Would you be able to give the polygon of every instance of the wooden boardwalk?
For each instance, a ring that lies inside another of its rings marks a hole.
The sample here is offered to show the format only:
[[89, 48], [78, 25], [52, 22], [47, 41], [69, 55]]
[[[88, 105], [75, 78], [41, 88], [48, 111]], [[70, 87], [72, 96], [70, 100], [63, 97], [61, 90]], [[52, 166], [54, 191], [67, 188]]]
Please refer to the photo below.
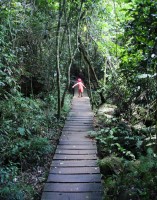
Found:
[[64, 127], [62, 131], [62, 134], [53, 159], [51, 166], [50, 172], [46, 183], [44, 189], [41, 200], [102, 200], [102, 192], [101, 177], [99, 169], [97, 165], [97, 151], [95, 141], [91, 140], [88, 136], [88, 131], [92, 130], [93, 126], [93, 114], [91, 110], [90, 105], [89, 99], [87, 96], [80, 98], [74, 96], [72, 104], [72, 109], [68, 116]]

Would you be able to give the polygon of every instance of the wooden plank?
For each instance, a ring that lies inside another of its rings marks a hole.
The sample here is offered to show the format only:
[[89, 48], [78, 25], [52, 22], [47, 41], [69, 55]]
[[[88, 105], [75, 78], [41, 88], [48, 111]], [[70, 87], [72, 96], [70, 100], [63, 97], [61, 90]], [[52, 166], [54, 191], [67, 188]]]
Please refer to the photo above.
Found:
[[80, 114], [73, 112], [75, 113], [71, 113], [70, 112], [69, 117], [77, 119], [79, 119], [79, 118], [84, 120], [85, 122], [87, 118], [87, 117], [91, 119], [93, 118], [93, 116], [91, 113], [89, 116], [89, 113], [85, 113], [81, 115], [78, 115]]
[[90, 141], [91, 139], [89, 135], [87, 134], [82, 133], [84, 134], [79, 134], [71, 133], [73, 134], [67, 133], [69, 134], [62, 134], [60, 138], [60, 139], [65, 140], [67, 137], [67, 140], [72, 140], [75, 141], [73, 140], [78, 141], [80, 140], [78, 139], [82, 140], [80, 139], [85, 139], [85, 141]]
[[89, 135], [89, 132], [93, 130], [90, 129], [85, 131], [83, 129], [82, 131], [75, 129], [77, 130], [68, 129], [70, 130], [65, 129], [67, 130], [62, 130], [62, 134], [66, 135], [71, 134], [80, 136], [78, 135], [82, 136], [80, 135]]
[[[94, 117], [93, 113], [91, 111], [87, 112], [77, 112], [71, 111], [68, 115], [69, 119], [70, 117], [75, 118], [82, 118], [87, 119], [85, 118], [92, 119]], [[72, 115], [73, 115], [73, 116], [72, 117]], [[75, 115], [75, 116], [74, 117], [74, 115]]]
[[[93, 120], [94, 115], [92, 114], [94, 113], [90, 114], [90, 117], [89, 115], [83, 116], [76, 115], [75, 117], [70, 116], [70, 113], [73, 113], [74, 115], [74, 112], [70, 112], [68, 116], [67, 115], [67, 120], [71, 119], [69, 120], [78, 119], [84, 120], [85, 119], [89, 120]], [[75, 114], [79, 114], [77, 113], [75, 112]]]
[[65, 126], [73, 126], [73, 127], [81, 125], [87, 127], [85, 126], [93, 127], [93, 121], [89, 122], [85, 122], [84, 120], [82, 121], [75, 121], [71, 120], [73, 121], [67, 121], [65, 122]]
[[[68, 126], [70, 125], [66, 126], [68, 125], [64, 126], [63, 130], [68, 129], [68, 130], [71, 129], [75, 131], [76, 130], [77, 131], [79, 129], [86, 131], [87, 129], [87, 131], [93, 129], [93, 126], [88, 126], [90, 125], [86, 126], [83, 124], [78, 124], [75, 126]], [[71, 121], [71, 123], [72, 123], [72, 122]]]
[[97, 159], [96, 155], [91, 154], [93, 155], [76, 155], [62, 154], [55, 154], [53, 158], [55, 160], [92, 160]]
[[57, 149], [55, 153], [58, 154], [74, 155], [84, 155], [97, 154], [97, 150], [72, 150], [74, 151], [64, 149], [62, 150]]
[[[66, 121], [77, 121], [79, 119], [81, 121], [87, 122], [88, 121], [92, 122], [93, 120], [93, 116], [95, 115], [89, 116], [91, 117], [87, 116], [83, 116], [83, 117], [78, 116], [72, 117], [69, 115], [68, 114]], [[86, 119], [86, 120], [85, 121], [85, 119]]]
[[79, 123], [77, 119], [78, 119], [81, 121], [79, 122], [85, 125], [93, 125], [93, 122], [94, 118], [93, 117], [89, 118], [90, 117], [86, 118], [86, 119], [85, 121], [83, 117], [83, 119], [81, 118], [76, 117], [74, 118], [69, 119], [68, 116], [65, 122], [65, 124], [71, 124], [72, 121], [73, 123], [72, 124], [74, 125]]
[[81, 123], [81, 126], [86, 128], [87, 127], [93, 128], [91, 127], [93, 127], [93, 123], [85, 123], [82, 121], [83, 122], [78, 122], [68, 121], [67, 123], [66, 121], [64, 127], [75, 127], [73, 128], [77, 127], [76, 128], [80, 126]]
[[[93, 114], [91, 110], [89, 107], [87, 108], [86, 107], [83, 107], [83, 104], [82, 105], [80, 105], [80, 107], [76, 107], [76, 106], [74, 106], [73, 104], [71, 112], [75, 112], [76, 114], [81, 114], [82, 115], [83, 113], [90, 113]], [[82, 108], [81, 108], [82, 107]], [[83, 112], [82, 112], [83, 111]]]
[[91, 139], [87, 141], [83, 141], [69, 140], [71, 141], [67, 140], [63, 139], [65, 140], [60, 140], [59, 143], [61, 145], [89, 145], [87, 144], [92, 145], [90, 144], [96, 145], [96, 141], [92, 139]]
[[68, 150], [72, 149], [71, 150], [75, 149], [79, 150], [80, 149], [90, 149], [93, 150], [91, 149], [95, 150], [96, 148], [96, 146], [91, 144], [92, 145], [75, 145], [77, 144], [73, 145], [59, 145], [61, 144], [57, 145], [57, 149], [70, 149]]
[[[91, 107], [89, 101], [85, 101], [79, 102], [79, 103], [78, 105], [78, 101], [74, 101], [72, 104], [74, 110], [79, 110], [85, 108], [87, 108], [89, 111]], [[87, 104], [84, 103], [87, 102]], [[81, 104], [81, 108], [80, 106]]]
[[88, 133], [86, 132], [93, 130], [88, 128], [84, 129], [86, 128], [81, 128], [81, 125], [80, 127], [76, 129], [75, 128], [71, 129], [73, 128], [64, 128], [63, 127], [62, 132], [67, 132], [65, 131], [70, 132], [68, 131], [73, 132], [82, 132], [80, 133], [84, 132]]
[[63, 137], [61, 135], [59, 142], [58, 140], [58, 145], [89, 145], [87, 144], [91, 145], [90, 144], [96, 145], [96, 141], [92, 138], [88, 137], [88, 136], [83, 138], [83, 141], [81, 136], [80, 140], [79, 141], [77, 137], [77, 141], [75, 137], [70, 138], [68, 137], [69, 138]]
[[[82, 105], [81, 103], [79, 107], [74, 105], [72, 107], [71, 112], [73, 112], [81, 114], [88, 112], [89, 114], [89, 112], [93, 114], [91, 109], [89, 108], [91, 107], [86, 107], [88, 105], [84, 103]], [[85, 104], [86, 106], [84, 106]], [[82, 111], [83, 111], [83, 112], [82, 113]]]
[[99, 167], [51, 167], [50, 172], [50, 173], [57, 174], [96, 174], [100, 173], [100, 171]]
[[[81, 110], [81, 112], [77, 109], [73, 108], [75, 107], [73, 105], [72, 108], [68, 115], [69, 117], [70, 113], [80, 114], [76, 116], [79, 117], [79, 115], [83, 114], [84, 113], [90, 113], [90, 117], [92, 115], [93, 117], [93, 111], [92, 113], [91, 109], [90, 109], [85, 110], [84, 108], [85, 112], [82, 112]], [[83, 117], [88, 117], [88, 115], [87, 115]], [[74, 109], [75, 109], [75, 110], [74, 111]]]
[[81, 116], [82, 115], [78, 115], [78, 113], [74, 113], [76, 114], [71, 114], [71, 116], [69, 117], [72, 117], [68, 119], [74, 118], [73, 119], [77, 120], [75, 119], [79, 120], [79, 118], [83, 120], [84, 121], [88, 120], [90, 117], [90, 119], [94, 119], [93, 118], [92, 114], [91, 117], [90, 115], [88, 119], [86, 117], [88, 114], [85, 113], [84, 117], [83, 115]]
[[61, 192], [95, 192], [93, 191], [97, 192], [102, 190], [102, 188], [101, 183], [80, 183], [82, 184], [78, 183], [46, 183], [44, 189], [44, 191], [48, 191], [52, 192], [51, 191], [59, 192], [63, 191]]
[[76, 131], [72, 131], [68, 130], [70, 131], [63, 131], [61, 135], [61, 137], [69, 136], [70, 138], [70, 136], [83, 137], [84, 136], [85, 137], [89, 137], [90, 139], [90, 133], [86, 131], [85, 132], [81, 131], [83, 132]]
[[67, 130], [68, 132], [70, 130], [72, 132], [85, 132], [93, 130], [93, 127], [87, 126], [86, 127], [81, 125], [75, 127], [73, 126], [68, 126], [67, 128], [67, 126], [62, 129], [62, 132]]
[[71, 109], [72, 107], [71, 112], [74, 112], [80, 114], [84, 113], [89, 112], [93, 114], [91, 109], [90, 108], [89, 106], [86, 110], [86, 107], [84, 107], [84, 105], [88, 106], [90, 104], [88, 103], [84, 103], [86, 102], [80, 103], [80, 106], [76, 105], [79, 103], [77, 101], [77, 104], [72, 104], [72, 105]]
[[[75, 127], [73, 128], [81, 126], [86, 128], [87, 127], [93, 128], [93, 122], [88, 121], [90, 122], [86, 121], [86, 119], [83, 120], [79, 119], [77, 120], [71, 120], [67, 122], [66, 121], [65, 127], [68, 127], [66, 126], [71, 127]], [[88, 122], [88, 124], [84, 124], [84, 122]]]
[[52, 161], [51, 166], [54, 167], [94, 167], [98, 165], [97, 163], [99, 162], [96, 160], [91, 160], [85, 161], [87, 160], [78, 160], [74, 161], [70, 160], [58, 161], [60, 160], [54, 160], [56, 161]]
[[70, 122], [77, 123], [81, 122], [79, 123], [93, 123], [93, 117], [89, 118], [84, 119], [86, 118], [73, 117], [75, 118], [69, 117], [67, 117], [66, 122], [69, 123]]
[[[62, 133], [61, 137], [79, 137], [77, 138], [82, 137], [89, 137], [87, 133], [72, 133], [68, 132], [66, 133]], [[77, 141], [77, 140], [76, 139], [76, 141]]]
[[[66, 123], [66, 125], [69, 124], [73, 124], [73, 126], [78, 125], [76, 126], [80, 125], [84, 125], [88, 126], [86, 125], [93, 127], [93, 120], [81, 119], [73, 119], [75, 118], [71, 119], [70, 121], [70, 119], [66, 121], [65, 125]], [[87, 124], [85, 124], [86, 121]]]
[[49, 176], [47, 182], [51, 182], [64, 183], [81, 183], [86, 182], [84, 183], [91, 182], [100, 182], [101, 180], [101, 175], [99, 174], [87, 174], [79, 175], [81, 174], [77, 175], [72, 175], [66, 174], [68, 175], [56, 174], [49, 174]]
[[81, 132], [77, 131], [73, 131], [69, 130], [70, 131], [62, 131], [62, 135], [60, 136], [79, 136], [77, 137], [82, 136], [88, 136], [89, 135], [87, 131], [83, 131]]
[[67, 128], [67, 127], [62, 129], [62, 132], [66, 131], [65, 132], [67, 131], [68, 133], [69, 131], [72, 132], [82, 132], [80, 133], [85, 132], [87, 133], [89, 131], [94, 130], [90, 127], [81, 127], [81, 124], [80, 126], [76, 127], [78, 128], [72, 127]]
[[[76, 116], [81, 116], [79, 115], [83, 116], [83, 114], [86, 114], [85, 117], [89, 116], [93, 116], [93, 113], [90, 109], [86, 108], [88, 109], [84, 108], [81, 110], [78, 108], [76, 110], [76, 107], [75, 109], [73, 105], [71, 112], [70, 110], [69, 114], [73, 113], [78, 115]], [[81, 105], [80, 106], [81, 108]], [[83, 110], [83, 111], [82, 112], [82, 110]]]
[[59, 193], [55, 192], [43, 192], [41, 200], [102, 200], [102, 193], [100, 192], [92, 192], [86, 193], [88, 192], [81, 193], [75, 192], [77, 193], [57, 192]]
[[88, 129], [86, 128], [87, 129], [81, 128], [81, 124], [79, 128], [74, 128], [76, 127], [72, 128], [65, 128], [67, 129], [63, 128], [62, 130], [62, 134], [63, 132], [68, 133], [68, 132], [71, 133], [81, 133], [79, 134], [83, 133], [87, 133], [86, 134], [90, 131], [93, 131], [93, 129], [89, 128]]
[[[65, 136], [63, 137], [61, 137], [60, 141], [68, 141], [69, 142], [69, 145], [73, 143], [70, 143], [71, 141], [75, 141], [75, 140], [80, 142], [80, 146], [81, 144], [81, 142], [86, 142], [85, 141], [87, 142], [91, 140], [90, 138], [82, 136], [83, 137], [73, 137], [75, 136], [70, 137], [66, 136], [68, 137]], [[59, 144], [61, 144], [60, 142]], [[82, 144], [83, 144], [84, 143], [82, 143]]]
[[[82, 103], [80, 102], [78, 106], [78, 102], [73, 103], [75, 102], [73, 102], [72, 107], [73, 105], [73, 109], [71, 110], [76, 110], [80, 111], [81, 110], [86, 110], [84, 109], [89, 110], [91, 110], [91, 107], [89, 103], [87, 104], [86, 105], [83, 101]], [[81, 106], [80, 107], [80, 105], [81, 105]]]
[[62, 141], [66, 140], [67, 141], [90, 141], [91, 139], [87, 136], [89, 135], [80, 135], [82, 136], [74, 135], [64, 135], [60, 137], [61, 142]]
[[88, 121], [87, 119], [87, 121], [83, 119], [84, 120], [78, 119], [80, 120], [74, 120], [76, 121], [72, 120], [70, 122], [70, 120], [65, 122], [65, 126], [71, 126], [75, 127], [76, 125], [76, 127], [80, 125], [80, 124], [84, 127], [93, 127], [93, 121]]
[[73, 122], [71, 122], [67, 124], [65, 124], [64, 128], [68, 128], [77, 129], [81, 127], [81, 128], [86, 129], [84, 128], [88, 128], [92, 129], [94, 127], [92, 125], [86, 124], [86, 125], [82, 122], [78, 121], [76, 124], [76, 121], [74, 125]]

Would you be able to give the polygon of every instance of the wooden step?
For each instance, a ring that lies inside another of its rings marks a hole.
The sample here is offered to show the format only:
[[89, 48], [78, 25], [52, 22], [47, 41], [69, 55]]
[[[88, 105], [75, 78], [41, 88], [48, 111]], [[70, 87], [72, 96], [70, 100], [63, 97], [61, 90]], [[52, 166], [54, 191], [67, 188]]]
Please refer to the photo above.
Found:
[[97, 150], [96, 141], [89, 137], [89, 131], [93, 131], [93, 114], [91, 110], [90, 102], [88, 97], [84, 97], [80, 98], [74, 97], [73, 99], [71, 112], [70, 111], [66, 121], [53, 158], [50, 169], [48, 178], [43, 191], [41, 200], [102, 200], [103, 194], [103, 189], [102, 187], [100, 170], [98, 166]]
[[61, 154], [55, 154], [53, 158], [55, 160], [92, 160], [97, 159], [96, 154], [92, 155], [94, 154], [90, 155], [92, 154], [84, 155], [75, 155], [63, 154], [59, 155]]
[[52, 167], [98, 167], [97, 164], [97, 160], [53, 160], [51, 164]]
[[49, 176], [47, 182], [63, 183], [89, 183], [87, 182], [94, 183], [92, 182], [96, 183], [99, 182], [100, 184], [101, 176], [100, 174], [82, 174], [82, 176], [79, 175], [81, 174], [76, 174], [70, 175], [72, 174], [68, 175], [70, 174], [49, 174]]
[[75, 192], [68, 192], [70, 193], [66, 192], [43, 192], [42, 199], [43, 200], [102, 200], [102, 192], [85, 192], [81, 193]]
[[58, 149], [57, 149], [55, 153], [57, 154], [61, 154], [65, 155], [63, 154], [70, 155], [90, 155], [95, 154], [93, 155], [97, 154], [97, 150], [76, 150], [70, 151], [72, 150], [60, 149], [62, 150]]
[[100, 173], [100, 171], [99, 167], [93, 166], [95, 167], [51, 167], [50, 172], [50, 173], [61, 174], [96, 174]]
[[45, 186], [44, 191], [47, 192], [53, 192], [51, 191], [56, 192], [98, 192], [102, 191], [102, 187], [101, 183], [46, 183]]

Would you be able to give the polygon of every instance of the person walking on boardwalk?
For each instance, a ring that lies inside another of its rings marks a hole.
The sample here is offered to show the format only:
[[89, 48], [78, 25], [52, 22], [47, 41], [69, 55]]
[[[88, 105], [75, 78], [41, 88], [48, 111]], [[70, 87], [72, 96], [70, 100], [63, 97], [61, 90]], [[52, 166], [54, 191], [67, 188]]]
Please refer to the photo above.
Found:
[[79, 78], [78, 77], [77, 83], [72, 86], [73, 89], [74, 87], [78, 86], [78, 97], [83, 97], [83, 89], [86, 88], [82, 82], [83, 81]]

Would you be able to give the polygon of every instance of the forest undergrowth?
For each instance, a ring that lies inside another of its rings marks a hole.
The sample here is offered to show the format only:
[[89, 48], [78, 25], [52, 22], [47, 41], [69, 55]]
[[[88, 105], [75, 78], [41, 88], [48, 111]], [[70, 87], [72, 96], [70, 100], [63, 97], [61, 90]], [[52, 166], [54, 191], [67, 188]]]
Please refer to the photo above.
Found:
[[139, 127], [135, 126], [128, 121], [121, 117], [116, 117], [116, 109], [114, 113], [110, 118], [108, 115], [95, 115], [95, 130], [89, 134], [97, 140], [99, 160], [98, 164], [99, 164], [101, 172], [103, 177], [104, 191], [104, 200], [126, 200], [130, 199], [137, 200], [141, 199], [143, 200], [156, 199], [157, 193], [157, 178], [156, 174], [157, 166], [157, 155], [155, 149], [155, 140], [153, 136], [154, 132], [153, 127]]
[[0, 137], [1, 135], [0, 146], [1, 157], [0, 164], [0, 200], [29, 200], [33, 199], [37, 200], [41, 198], [41, 193], [43, 189], [45, 181], [47, 178], [53, 156], [65, 119], [70, 107], [70, 101], [71, 97], [67, 95], [64, 107], [62, 111], [62, 118], [58, 121], [57, 117], [55, 113], [56, 100], [54, 96], [50, 95], [46, 97], [43, 100], [39, 98], [24, 98], [19, 92], [18, 95], [8, 97], [7, 101], [1, 101], [1, 130]]

